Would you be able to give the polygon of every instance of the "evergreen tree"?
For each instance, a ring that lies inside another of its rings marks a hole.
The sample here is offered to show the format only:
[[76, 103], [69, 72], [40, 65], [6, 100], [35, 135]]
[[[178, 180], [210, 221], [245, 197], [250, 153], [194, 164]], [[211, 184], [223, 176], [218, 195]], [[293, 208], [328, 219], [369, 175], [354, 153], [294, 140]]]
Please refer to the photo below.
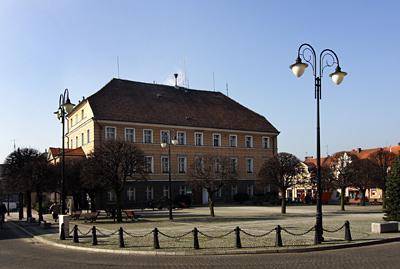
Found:
[[389, 220], [400, 221], [400, 156], [398, 156], [393, 164], [391, 168], [390, 173], [387, 179], [386, 186], [385, 205], [386, 203], [385, 215], [384, 219]]

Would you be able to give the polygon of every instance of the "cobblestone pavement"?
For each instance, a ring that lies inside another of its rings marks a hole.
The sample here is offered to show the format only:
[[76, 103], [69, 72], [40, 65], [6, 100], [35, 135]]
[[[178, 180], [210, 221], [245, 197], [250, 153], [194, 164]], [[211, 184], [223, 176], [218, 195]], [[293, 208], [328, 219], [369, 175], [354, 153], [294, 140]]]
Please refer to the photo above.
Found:
[[277, 254], [244, 255], [204, 256], [141, 256], [80, 252], [51, 247], [33, 241], [22, 232], [7, 222], [3, 230], [0, 230], [0, 269], [11, 269], [34, 269], [38, 268], [45, 269], [56, 269], [72, 268], [76, 269], [89, 268], [223, 268], [309, 268], [322, 268], [326, 269], [335, 268], [356, 268], [370, 269], [398, 268], [399, 260], [400, 242], [373, 246], [347, 249], [305, 253]]

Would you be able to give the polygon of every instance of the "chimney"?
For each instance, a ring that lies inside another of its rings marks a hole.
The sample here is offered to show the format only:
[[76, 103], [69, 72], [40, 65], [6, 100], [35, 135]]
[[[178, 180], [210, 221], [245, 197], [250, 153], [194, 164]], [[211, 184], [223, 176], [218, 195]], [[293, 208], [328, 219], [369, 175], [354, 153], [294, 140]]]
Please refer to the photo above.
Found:
[[359, 153], [363, 150], [361, 148], [357, 148], [357, 152]]
[[175, 80], [175, 88], [178, 88], [177, 80], [178, 76], [178, 73], [176, 73], [174, 74]]

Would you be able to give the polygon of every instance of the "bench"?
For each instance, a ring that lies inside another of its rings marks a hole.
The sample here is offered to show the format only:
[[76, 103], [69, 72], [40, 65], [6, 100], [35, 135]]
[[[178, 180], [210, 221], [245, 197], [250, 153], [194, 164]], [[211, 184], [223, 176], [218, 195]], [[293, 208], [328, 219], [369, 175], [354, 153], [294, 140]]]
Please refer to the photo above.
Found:
[[399, 222], [388, 222], [384, 223], [371, 223], [371, 232], [374, 233], [384, 233], [395, 232], [399, 232]]
[[71, 217], [70, 215], [71, 219], [78, 220], [79, 220], [79, 219], [81, 215], [81, 211], [74, 211], [76, 212], [72, 212]]
[[133, 210], [123, 210], [123, 212], [124, 212], [126, 216], [126, 220], [131, 219], [132, 222], [136, 217]]
[[87, 221], [94, 222], [96, 221], [98, 216], [99, 216], [100, 212], [98, 211], [95, 212], [87, 213], [83, 215], [84, 217], [84, 221], [87, 222]]

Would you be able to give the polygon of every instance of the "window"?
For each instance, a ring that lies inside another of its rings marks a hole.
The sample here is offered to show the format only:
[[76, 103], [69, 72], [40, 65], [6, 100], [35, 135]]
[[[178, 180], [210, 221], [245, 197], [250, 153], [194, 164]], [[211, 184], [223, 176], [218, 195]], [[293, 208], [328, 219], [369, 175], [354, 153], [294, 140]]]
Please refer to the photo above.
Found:
[[144, 159], [144, 166], [145, 172], [149, 173], [153, 173], [153, 157], [151, 156], [145, 156]]
[[73, 119], [72, 117], [70, 121], [71, 123], [71, 128], [73, 125]]
[[247, 158], [246, 161], [246, 167], [247, 173], [253, 173], [253, 159], [251, 158]]
[[169, 197], [169, 186], [168, 185], [164, 185], [163, 188], [163, 196], [165, 197]]
[[268, 185], [264, 186], [264, 194], [270, 193], [271, 191], [271, 184], [266, 184]]
[[81, 133], [81, 141], [82, 145], [86, 144], [84, 142], [84, 133]]
[[231, 168], [232, 172], [236, 172], [237, 170], [238, 159], [236, 158], [232, 158], [230, 159], [231, 163]]
[[70, 146], [70, 148], [73, 148], [73, 139], [71, 139]]
[[186, 133], [182, 131], [178, 131], [177, 134], [178, 145], [185, 145], [186, 143]]
[[214, 161], [213, 166], [214, 164], [214, 171], [215, 173], [219, 173], [221, 169], [221, 166], [219, 158], [215, 158]]
[[162, 156], [161, 159], [161, 167], [162, 173], [168, 173], [169, 171], [169, 157], [165, 156]]
[[106, 127], [105, 130], [105, 139], [108, 140], [116, 140], [116, 128], [114, 127]]
[[79, 123], [78, 122], [78, 112], [75, 116], [75, 124]]
[[88, 129], [87, 132], [87, 143], [90, 143], [90, 129]]
[[132, 187], [130, 187], [127, 191], [127, 195], [128, 201], [136, 201], [136, 189]]
[[79, 146], [79, 143], [78, 145], [79, 141], [78, 140], [78, 136], [76, 136], [75, 139], [76, 148], [80, 147]]
[[147, 144], [149, 144], [153, 143], [153, 131], [150, 129], [144, 129], [143, 132], [143, 142]]
[[186, 173], [186, 157], [178, 157], [178, 172], [181, 173]]
[[270, 137], [264, 137], [266, 136], [262, 137], [262, 144], [264, 149], [266, 149], [270, 148]]
[[84, 109], [82, 109], [81, 112], [81, 120], [85, 119], [84, 118]]
[[229, 135], [229, 146], [232, 147], [237, 147], [237, 135]]
[[187, 192], [187, 187], [185, 185], [181, 185], [179, 188], [179, 194], [181, 195], [185, 195], [189, 192]]
[[110, 202], [112, 202], [116, 200], [116, 196], [114, 192], [112, 191], [108, 191], [107, 194], [107, 200]]
[[66, 142], [66, 148], [70, 148], [69, 139], [67, 139]]
[[203, 170], [204, 166], [203, 158], [201, 157], [195, 157], [195, 169], [198, 170]]
[[195, 145], [198, 146], [202, 146], [203, 144], [203, 133], [201, 132], [195, 132]]
[[252, 148], [253, 146], [253, 137], [251, 136], [245, 136], [245, 147], [248, 148]]
[[247, 187], [247, 193], [250, 197], [254, 196], [254, 185], [252, 184], [248, 184]]
[[149, 201], [153, 200], [154, 199], [154, 195], [153, 188], [152, 186], [147, 186], [146, 189], [146, 200]]
[[238, 186], [236, 185], [231, 185], [231, 195], [232, 197], [238, 193]]
[[169, 143], [170, 141], [170, 132], [167, 130], [162, 130], [160, 133], [160, 142], [163, 143]]
[[221, 135], [219, 134], [213, 134], [213, 146], [216, 147], [220, 147], [221, 145]]
[[222, 198], [222, 188], [219, 188], [217, 192], [216, 193], [216, 197], [218, 198]]
[[135, 129], [133, 128], [125, 128], [125, 141], [132, 142], [132, 143], [135, 142]]

